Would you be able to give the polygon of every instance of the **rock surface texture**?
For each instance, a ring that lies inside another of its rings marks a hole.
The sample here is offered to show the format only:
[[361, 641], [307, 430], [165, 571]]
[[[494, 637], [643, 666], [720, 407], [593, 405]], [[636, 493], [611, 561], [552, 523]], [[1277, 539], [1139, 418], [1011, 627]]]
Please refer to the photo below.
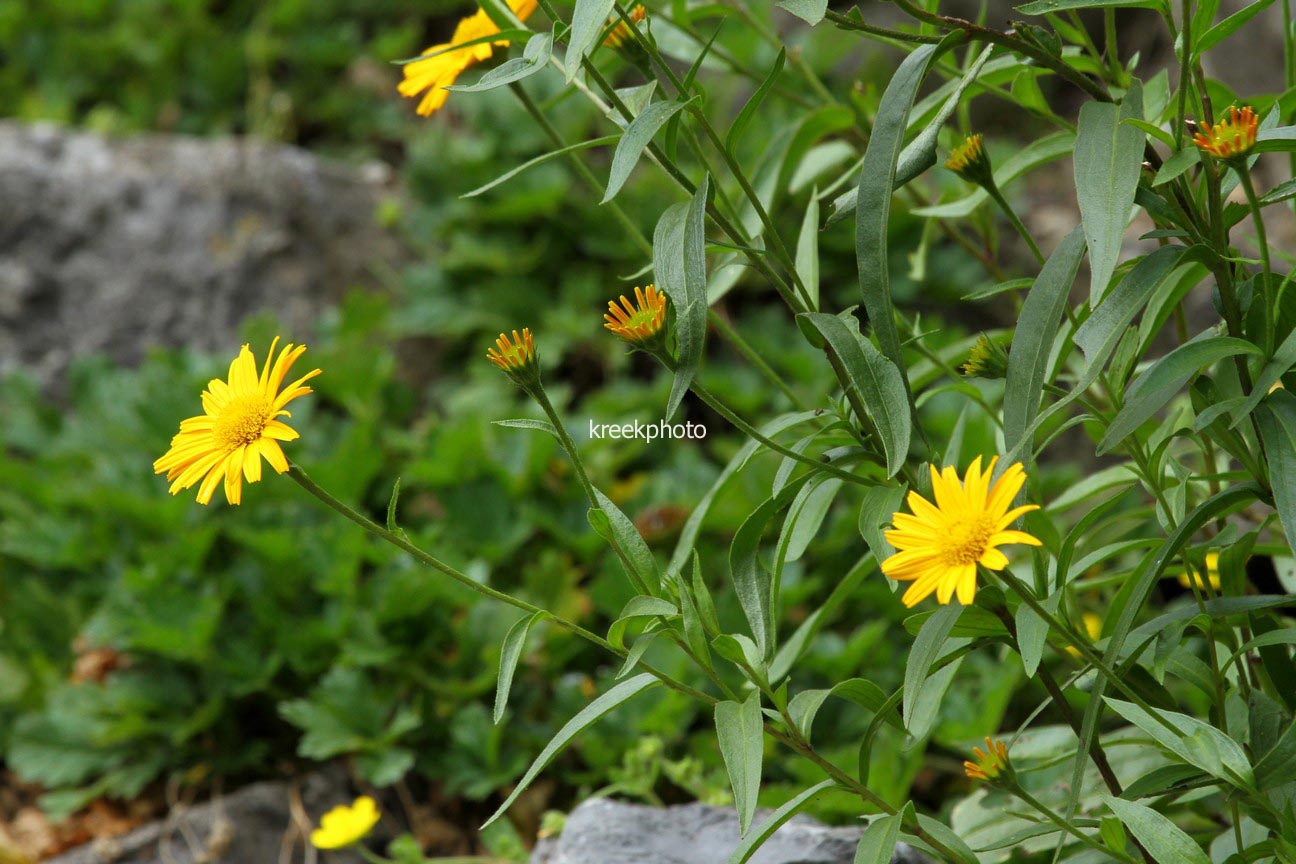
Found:
[[151, 136], [116, 139], [50, 126], [0, 122], [0, 375], [21, 368], [46, 385], [54, 383], [74, 356], [101, 352], [124, 364], [138, 361], [151, 347], [184, 345], [231, 354], [240, 321], [250, 313], [265, 309], [278, 315], [286, 337], [302, 340], [323, 304], [334, 301], [351, 288], [374, 283], [372, 267], [399, 257], [398, 243], [375, 224], [374, 210], [390, 184], [383, 166], [360, 169], [325, 161], [300, 149], [241, 140]]
[[[299, 787], [304, 821], [293, 816], [290, 786], [276, 781], [252, 784], [225, 798], [187, 808], [175, 808], [167, 820], [152, 823], [119, 837], [90, 843], [48, 860], [45, 864], [265, 864], [321, 860], [318, 852], [307, 850], [309, 832], [321, 815], [333, 806], [352, 802], [343, 773], [327, 771], [308, 776]], [[362, 864], [363, 858], [353, 851], [329, 852], [329, 864]], [[382, 848], [388, 838], [382, 822], [374, 832], [374, 848]]]
[[[531, 859], [531, 864], [715, 864], [726, 861], [739, 841], [739, 820], [735, 810], [696, 804], [659, 808], [624, 803], [606, 799], [592, 799], [578, 806], [570, 815], [560, 836], [540, 842]], [[861, 832], [858, 828], [829, 828], [808, 817], [797, 816], [780, 828], [750, 859], [751, 864], [851, 864]], [[927, 859], [906, 845], [900, 843], [892, 864], [927, 864]], [[757, 824], [766, 815], [758, 813]]]

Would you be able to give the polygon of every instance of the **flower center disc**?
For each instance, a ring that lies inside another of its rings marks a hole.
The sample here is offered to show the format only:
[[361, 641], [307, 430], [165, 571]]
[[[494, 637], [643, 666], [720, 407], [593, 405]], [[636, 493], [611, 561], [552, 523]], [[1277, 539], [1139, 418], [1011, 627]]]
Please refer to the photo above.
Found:
[[944, 548], [945, 562], [949, 565], [964, 565], [977, 562], [985, 552], [987, 542], [993, 533], [994, 525], [991, 520], [983, 516], [952, 526]]
[[272, 411], [272, 404], [267, 398], [259, 394], [236, 397], [223, 408], [213, 427], [214, 436], [223, 444], [228, 452], [251, 443], [261, 437]]

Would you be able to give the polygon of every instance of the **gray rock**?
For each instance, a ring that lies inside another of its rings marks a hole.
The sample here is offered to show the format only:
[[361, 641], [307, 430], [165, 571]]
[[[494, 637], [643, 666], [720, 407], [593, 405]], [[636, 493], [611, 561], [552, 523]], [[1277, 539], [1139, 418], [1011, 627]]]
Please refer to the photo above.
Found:
[[[226, 797], [190, 807], [175, 807], [166, 820], [151, 823], [120, 837], [93, 842], [47, 860], [44, 864], [274, 864], [278, 862], [314, 862], [321, 858], [308, 844], [307, 835], [325, 811], [339, 804], [349, 804], [353, 799], [342, 771], [325, 771], [308, 776], [300, 785], [302, 812], [294, 817], [290, 785], [280, 782], [258, 782]], [[359, 864], [364, 860], [353, 851], [329, 852], [329, 864]], [[371, 848], [382, 848], [385, 840], [382, 822], [372, 836]]]
[[[726, 861], [739, 842], [738, 814], [731, 808], [713, 807], [697, 803], [660, 808], [625, 803], [607, 799], [593, 799], [580, 804], [567, 819], [561, 835], [538, 843], [530, 864], [715, 864]], [[851, 864], [861, 832], [859, 828], [832, 828], [800, 814], [781, 827], [750, 859], [753, 864]], [[892, 864], [926, 864], [927, 859], [905, 844], [899, 845]], [[757, 814], [757, 825], [766, 814]]]
[[398, 263], [400, 244], [374, 221], [377, 204], [390, 187], [389, 172], [379, 164], [363, 169], [328, 162], [298, 148], [234, 139], [145, 136], [117, 139], [51, 126], [0, 122], [0, 375], [21, 368], [48, 386], [76, 355], [104, 352], [120, 363], [136, 363], [151, 347], [185, 345], [229, 354], [240, 321], [253, 311], [268, 310], [280, 317], [285, 337], [302, 341], [319, 310], [352, 288], [375, 283], [373, 265]]

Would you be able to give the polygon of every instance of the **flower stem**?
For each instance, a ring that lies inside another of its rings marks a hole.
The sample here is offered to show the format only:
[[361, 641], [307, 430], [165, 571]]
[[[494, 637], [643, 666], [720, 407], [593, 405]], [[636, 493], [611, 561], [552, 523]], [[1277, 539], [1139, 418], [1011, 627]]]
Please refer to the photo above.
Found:
[[1258, 295], [1259, 301], [1263, 303], [1261, 345], [1267, 352], [1271, 350], [1274, 333], [1272, 298], [1272, 273], [1270, 255], [1262, 212], [1249, 169], [1245, 162], [1239, 161], [1233, 166], [1240, 179], [1253, 218], [1262, 264], [1264, 285]]
[[991, 198], [1006, 216], [1016, 231], [1029, 247], [1038, 264], [1043, 265], [1045, 258], [1029, 231], [993, 182], [984, 187]]

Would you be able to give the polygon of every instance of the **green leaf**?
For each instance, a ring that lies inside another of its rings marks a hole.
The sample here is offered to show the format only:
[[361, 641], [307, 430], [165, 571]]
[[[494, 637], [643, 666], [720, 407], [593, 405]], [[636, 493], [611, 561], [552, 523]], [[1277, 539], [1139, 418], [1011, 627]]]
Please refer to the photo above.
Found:
[[400, 490], [400, 478], [398, 477], [394, 482], [392, 491], [387, 509], [386, 520], [386, 525], [388, 532], [395, 533], [400, 530], [397, 520], [397, 512]]
[[1185, 385], [1203, 369], [1225, 358], [1244, 353], [1263, 354], [1259, 347], [1242, 339], [1214, 335], [1212, 330], [1180, 346], [1156, 361], [1129, 386], [1121, 409], [1113, 419], [1095, 451], [1100, 457], [1122, 442], [1182, 390]]
[[854, 316], [849, 313], [851, 325], [840, 317], [822, 313], [803, 313], [797, 317], [812, 326], [826, 341], [845, 367], [850, 383], [863, 402], [880, 436], [887, 460], [887, 476], [892, 477], [901, 469], [908, 454], [912, 426], [907, 385], [899, 368], [856, 332], [854, 326]]
[[481, 828], [491, 825], [510, 808], [546, 766], [583, 730], [612, 710], [657, 683], [657, 679], [650, 674], [644, 673], [616, 685], [588, 705], [562, 727], [541, 752], [506, 799]]
[[1081, 229], [1076, 228], [1060, 243], [1046, 262], [1023, 303], [1009, 352], [1003, 407], [1005, 443], [1017, 447], [1033, 424], [1038, 412], [1050, 356], [1085, 249], [1085, 240]]
[[891, 814], [875, 817], [862, 834], [852, 864], [891, 864], [899, 838], [901, 826], [901, 814]]
[[883, 353], [899, 370], [906, 395], [903, 408], [910, 410], [905, 362], [895, 319], [890, 284], [888, 230], [892, 195], [908, 117], [921, 83], [931, 65], [945, 50], [962, 41], [962, 35], [955, 32], [936, 45], [923, 45], [913, 50], [894, 74], [882, 98], [861, 167], [857, 192], [855, 243], [860, 286], [871, 326], [876, 334]]
[[823, 704], [830, 696], [838, 696], [876, 714], [887, 709], [886, 721], [902, 731], [904, 727], [893, 711], [886, 708], [888, 700], [887, 695], [875, 684], [863, 678], [852, 678], [840, 682], [830, 689], [807, 690], [796, 694], [789, 702], [788, 710], [797, 728], [808, 741], [812, 738], [814, 720]]
[[581, 67], [581, 62], [597, 45], [613, 9], [614, 0], [576, 0], [569, 39], [569, 45], [565, 60], [567, 67], [567, 82], [571, 84]]
[[516, 418], [492, 421], [493, 425], [511, 428], [532, 429], [546, 432], [557, 440], [562, 440], [550, 421], [526, 418]]
[[1128, 225], [1140, 175], [1145, 137], [1140, 130], [1121, 121], [1130, 118], [1142, 119], [1141, 87], [1136, 79], [1120, 105], [1096, 102], [1085, 102], [1080, 111], [1074, 158], [1074, 175], [1091, 268], [1091, 304], [1095, 305], [1104, 294], [1119, 257], [1123, 236]]
[[[1028, 678], [1034, 676], [1041, 661], [1049, 632], [1049, 624], [1026, 603], [1022, 603], [1015, 612], [1015, 622], [1017, 633], [1017, 640], [1025, 672]], [[1061, 592], [1052, 594], [1040, 603], [1051, 613], [1056, 613], [1061, 597]]]
[[653, 238], [653, 255], [657, 286], [670, 297], [674, 310], [674, 325], [678, 344], [675, 373], [664, 419], [670, 421], [697, 372], [703, 353], [708, 305], [704, 231], [706, 206], [710, 188], [708, 175], [704, 177], [688, 205], [678, 204], [667, 209], [659, 221]]
[[1290, 783], [1296, 778], [1296, 722], [1288, 722], [1286, 730], [1272, 748], [1267, 750], [1255, 765], [1255, 777], [1257, 788], [1263, 791]]
[[778, 0], [777, 5], [805, 21], [812, 26], [819, 24], [825, 16], [828, 5], [828, 0]]
[[1211, 864], [1210, 859], [1198, 844], [1165, 816], [1146, 806], [1119, 798], [1104, 795], [1103, 799], [1116, 816], [1142, 844], [1156, 860], [1178, 864]]
[[595, 493], [599, 508], [606, 521], [606, 525], [594, 515], [597, 511], [590, 509], [590, 523], [603, 538], [613, 545], [637, 590], [644, 594], [653, 595], [662, 582], [656, 560], [643, 538], [631, 520], [609, 499], [596, 488]]
[[1296, 397], [1283, 389], [1269, 395], [1263, 405], [1263, 409], [1256, 415], [1269, 464], [1271, 485], [1274, 493], [1274, 501], [1290, 547], [1296, 550]]
[[843, 485], [843, 480], [831, 477], [820, 481], [806, 484], [788, 509], [780, 544], [783, 549], [783, 564], [797, 561], [802, 557], [822, 525], [837, 494]]
[[540, 620], [548, 616], [545, 612], [539, 611], [517, 621], [508, 631], [502, 644], [493, 716], [493, 723], [498, 724], [503, 717], [517, 665], [521, 657], [530, 628]]
[[659, 617], [672, 618], [680, 615], [677, 607], [668, 601], [645, 595], [639, 595], [630, 599], [616, 619], [610, 626], [608, 632], [608, 642], [618, 649], [624, 648], [624, 634], [627, 627], [631, 622], [639, 618], [654, 618]]
[[776, 82], [783, 69], [786, 58], [786, 49], [781, 49], [769, 73], [752, 95], [734, 120], [725, 140], [725, 147], [731, 155], [736, 155], [738, 146], [746, 129], [756, 115], [768, 94]]
[[1110, 356], [1125, 330], [1183, 259], [1185, 248], [1181, 246], [1164, 246], [1141, 259], [1113, 289], [1076, 331], [1074, 341], [1084, 353], [1090, 369], [1095, 375]]
[[522, 80], [542, 70], [548, 65], [552, 52], [553, 34], [548, 32], [534, 34], [528, 41], [522, 57], [509, 60], [486, 73], [476, 83], [465, 85], [452, 85], [444, 89], [458, 92], [483, 92]]
[[905, 497], [907, 487], [903, 485], [898, 487], [877, 486], [869, 488], [865, 493], [861, 505], [858, 522], [859, 531], [877, 561], [882, 562], [895, 551], [886, 540], [881, 526], [890, 523]]
[[1236, 428], [1252, 413], [1269, 392], [1296, 363], [1296, 330], [1293, 330], [1275, 351], [1273, 356], [1265, 365], [1257, 376], [1251, 394], [1230, 413], [1233, 420], [1229, 428]]
[[763, 726], [759, 692], [753, 691], [744, 702], [722, 701], [715, 705], [715, 720], [720, 750], [729, 776], [740, 821], [740, 835], [746, 835], [751, 824], [757, 804], [761, 778], [763, 751]]
[[1296, 126], [1285, 126], [1258, 131], [1256, 143], [1252, 152], [1254, 154], [1274, 152], [1291, 152], [1296, 151]]
[[1200, 152], [1196, 146], [1188, 146], [1175, 152], [1162, 164], [1153, 181], [1154, 188], [1176, 179], [1194, 166], [1200, 164], [1201, 158]]
[[728, 864], [745, 864], [760, 847], [767, 840], [785, 823], [823, 793], [836, 787], [836, 782], [829, 778], [803, 791], [782, 805], [754, 831], [745, 836], [728, 860]]
[[488, 183], [460, 196], [462, 198], [471, 198], [482, 194], [508, 181], [529, 169], [558, 157], [582, 150], [609, 145], [621, 141], [622, 135], [610, 135], [586, 141], [578, 142], [538, 156], [506, 172]]
[[772, 651], [774, 634], [772, 603], [773, 584], [770, 574], [760, 561], [758, 555], [761, 538], [769, 521], [799, 493], [809, 475], [804, 475], [789, 483], [780, 494], [766, 500], [746, 518], [735, 534], [729, 552], [729, 559], [736, 595], [762, 657], [768, 657]]
[[820, 292], [818, 234], [819, 236], [819, 205], [816, 188], [810, 197], [801, 227], [796, 250], [795, 269], [810, 298], [812, 309], [818, 310]]
[[928, 681], [932, 666], [938, 659], [950, 633], [963, 611], [961, 604], [954, 602], [942, 606], [926, 621], [915, 640], [906, 664], [903, 689], [903, 714], [906, 727], [915, 738], [923, 738], [935, 724], [936, 717], [934, 711], [927, 712], [925, 717], [917, 709], [920, 694], [924, 684]]
[[1161, 0], [1033, 0], [1035, 1], [1014, 8], [1021, 13], [1031, 15], [1045, 15], [1070, 10], [1094, 8], [1120, 7], [1125, 8], [1160, 8], [1162, 4]]
[[972, 62], [940, 109], [927, 125], [904, 149], [898, 157], [894, 181], [895, 188], [902, 186], [936, 164], [936, 147], [940, 132], [959, 105], [968, 89], [977, 79], [993, 52], [994, 45], [986, 45], [979, 56]]
[[687, 102], [652, 102], [638, 114], [625, 130], [614, 153], [606, 191], [601, 203], [606, 203], [616, 196], [641, 158], [643, 152], [656, 134], [667, 121], [685, 107]]
[[1154, 708], [1149, 711], [1133, 703], [1106, 696], [1107, 703], [1171, 754], [1178, 757], [1184, 764], [1193, 766], [1243, 789], [1254, 788], [1255, 781], [1253, 769], [1241, 745], [1214, 726], [1181, 713]]

